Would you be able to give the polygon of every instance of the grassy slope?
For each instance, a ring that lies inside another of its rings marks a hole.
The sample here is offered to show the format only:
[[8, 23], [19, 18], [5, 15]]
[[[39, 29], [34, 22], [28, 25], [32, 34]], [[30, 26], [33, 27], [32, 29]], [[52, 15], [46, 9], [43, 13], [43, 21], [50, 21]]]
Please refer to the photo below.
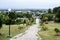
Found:
[[60, 40], [60, 36], [55, 36], [54, 28], [56, 28], [60, 29], [60, 23], [57, 23], [49, 22], [49, 24], [45, 24], [45, 26], [49, 29], [46, 31], [40, 31], [39, 34], [41, 36], [42, 40]]
[[[19, 25], [11, 25], [11, 33], [12, 37], [25, 31], [28, 27], [27, 28], [24, 24], [23, 26], [25, 26], [25, 28], [20, 30], [19, 28], [18, 30]], [[9, 26], [5, 25], [3, 25], [2, 30], [1, 28], [0, 32], [2, 35], [1, 37], [0, 35], [0, 40], [9, 40], [9, 38], [7, 38], [8, 32], [9, 32], [8, 29], [9, 31]]]

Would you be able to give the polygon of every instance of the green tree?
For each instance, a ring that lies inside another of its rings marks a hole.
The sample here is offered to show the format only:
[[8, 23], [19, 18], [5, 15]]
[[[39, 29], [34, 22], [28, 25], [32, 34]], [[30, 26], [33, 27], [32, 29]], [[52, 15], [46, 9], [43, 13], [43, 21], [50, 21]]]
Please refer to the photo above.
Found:
[[[2, 19], [0, 17], [0, 30], [2, 27]], [[1, 36], [1, 32], [0, 34]]]
[[60, 7], [60, 6], [58, 7], [53, 8], [53, 13], [56, 14], [58, 10]]
[[56, 22], [60, 22], [60, 9], [59, 8], [56, 14], [55, 19]]
[[56, 14], [56, 17], [60, 18], [60, 8], [59, 8]]
[[9, 12], [8, 15], [9, 19], [6, 21], [8, 21], [9, 29], [9, 35], [7, 37], [11, 38], [10, 31], [10, 25], [11, 25], [13, 21], [15, 21], [16, 16], [14, 12]]
[[8, 16], [11, 20], [16, 19], [16, 14], [13, 12], [9, 12]]
[[0, 30], [2, 27], [2, 19], [0, 17]]
[[52, 13], [52, 10], [50, 9], [48, 9], [48, 13]]

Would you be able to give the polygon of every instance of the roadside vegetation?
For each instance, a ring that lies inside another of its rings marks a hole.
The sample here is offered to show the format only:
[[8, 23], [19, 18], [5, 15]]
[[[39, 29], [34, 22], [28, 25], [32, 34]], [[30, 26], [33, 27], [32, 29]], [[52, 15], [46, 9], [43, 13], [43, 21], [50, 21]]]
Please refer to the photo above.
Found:
[[[39, 35], [42, 39], [43, 40], [60, 40], [60, 35], [59, 37], [60, 33], [59, 31], [58, 35], [55, 30], [56, 27], [60, 32], [60, 23], [48, 22], [48, 24], [44, 24], [46, 28], [45, 29], [47, 30], [40, 30]], [[49, 29], [46, 29], [47, 28]]]
[[17, 35], [18, 34], [25, 32], [29, 27], [30, 26], [33, 24], [34, 24], [34, 18], [32, 18], [32, 14], [27, 13], [29, 12], [25, 13], [17, 13], [13, 11], [11, 12], [7, 13], [9, 12], [3, 13], [2, 11], [0, 14], [0, 40], [9, 40], [9, 37], [7, 37], [9, 34], [9, 26], [10, 28], [10, 33], [11, 37], [13, 37]]
[[57, 7], [53, 8], [53, 13], [52, 11], [51, 13], [52, 10], [50, 9], [49, 8], [48, 13], [42, 15], [41, 24], [40, 22], [41, 30], [39, 31], [39, 35], [42, 39], [43, 40], [60, 40], [60, 7]]

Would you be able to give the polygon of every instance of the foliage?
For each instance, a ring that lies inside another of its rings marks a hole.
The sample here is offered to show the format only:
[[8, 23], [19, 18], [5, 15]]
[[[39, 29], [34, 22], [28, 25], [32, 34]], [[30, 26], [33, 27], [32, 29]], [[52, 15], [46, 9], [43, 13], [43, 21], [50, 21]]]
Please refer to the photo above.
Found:
[[60, 9], [58, 9], [58, 10], [55, 17], [55, 22], [60, 22]]
[[0, 17], [0, 30], [2, 27], [2, 21]]
[[24, 28], [23, 26], [19, 26], [18, 29], [20, 29], [20, 30]]
[[23, 17], [27, 18], [31, 18], [32, 16], [32, 14], [29, 14], [28, 12], [26, 13], [16, 13], [18, 19], [18, 17], [21, 18], [25, 18]]
[[24, 20], [23, 23], [24, 25], [26, 22], [26, 20]]
[[12, 20], [11, 19], [7, 19], [9, 20], [6, 20], [5, 24], [7, 25], [11, 25]]
[[58, 7], [53, 8], [53, 13], [56, 14], [58, 10], [60, 7], [60, 6]]
[[48, 17], [43, 18], [47, 21], [48, 21]]
[[42, 31], [43, 29], [44, 31], [48, 29], [47, 28], [43, 23], [42, 27]]
[[8, 15], [5, 16], [9, 16], [8, 17], [7, 21], [5, 18], [5, 24], [9, 25], [14, 24], [15, 24], [16, 14], [13, 12], [9, 12]]
[[31, 25], [32, 24], [30, 20], [29, 22], [26, 22], [26, 26]]
[[4, 15], [0, 14], [0, 30], [2, 28], [3, 16]]
[[[56, 35], [56, 34], [54, 30], [56, 28], [58, 28], [60, 31], [60, 23], [55, 23], [52, 21], [50, 21], [49, 24], [45, 24], [46, 27], [48, 27], [48, 30], [44, 31], [40, 30], [39, 32], [39, 36], [43, 39], [41, 40], [60, 40], [60, 36], [54, 36]], [[58, 34], [60, 35], [60, 33]]]
[[55, 28], [54, 31], [55, 31], [57, 36], [59, 36], [60, 34], [60, 30], [57, 28]]
[[21, 22], [22, 24], [21, 19], [17, 19], [16, 22], [16, 24], [21, 24]]
[[53, 20], [53, 18], [54, 14], [44, 14], [43, 16], [43, 20], [46, 16], [48, 20], [49, 21]]
[[34, 18], [31, 18], [31, 23], [34, 23], [35, 19], [34, 21]]
[[53, 30], [57, 33], [60, 32], [58, 28], [56, 28]]
[[[2, 19], [3, 19], [1, 15], [0, 16], [0, 30], [2, 27], [2, 21], [3, 23]], [[1, 32], [0, 34], [1, 36]]]
[[57, 22], [59, 22], [60, 20], [59, 18], [55, 17], [54, 21]]
[[42, 30], [47, 30], [47, 28], [44, 24], [42, 21], [40, 25], [42, 26]]
[[43, 24], [43, 21], [41, 21], [40, 26], [44, 25]]
[[16, 16], [14, 12], [9, 12], [8, 17], [11, 19], [16, 19]]
[[26, 22], [26, 26], [30, 25], [29, 24], [29, 22]]
[[60, 10], [59, 8], [56, 14], [56, 17], [60, 18]]
[[52, 13], [52, 10], [50, 9], [48, 9], [48, 13]]
[[28, 14], [28, 13], [24, 16], [27, 18], [31, 18], [32, 16], [32, 14]]

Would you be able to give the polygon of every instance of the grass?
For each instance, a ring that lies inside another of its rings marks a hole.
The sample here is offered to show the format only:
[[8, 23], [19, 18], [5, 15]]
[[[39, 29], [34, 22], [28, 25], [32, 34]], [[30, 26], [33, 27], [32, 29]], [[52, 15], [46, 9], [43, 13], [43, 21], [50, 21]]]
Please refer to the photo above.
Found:
[[43, 40], [60, 40], [60, 36], [55, 36], [56, 32], [55, 34], [54, 28], [56, 28], [60, 29], [60, 23], [48, 22], [50, 23], [44, 25], [49, 29], [45, 31], [41, 30], [39, 33], [39, 35], [42, 39]]
[[[24, 25], [11, 25], [10, 29], [11, 27], [10, 31], [11, 29], [11, 35], [12, 37], [25, 31], [26, 29], [27, 31], [28, 26]], [[9, 30], [9, 25], [3, 25], [2, 29], [0, 29], [0, 33], [3, 35], [0, 36], [0, 40], [9, 40], [9, 38], [7, 38], [7, 37]], [[19, 26], [23, 26], [25, 28], [21, 29], [18, 29]]]

